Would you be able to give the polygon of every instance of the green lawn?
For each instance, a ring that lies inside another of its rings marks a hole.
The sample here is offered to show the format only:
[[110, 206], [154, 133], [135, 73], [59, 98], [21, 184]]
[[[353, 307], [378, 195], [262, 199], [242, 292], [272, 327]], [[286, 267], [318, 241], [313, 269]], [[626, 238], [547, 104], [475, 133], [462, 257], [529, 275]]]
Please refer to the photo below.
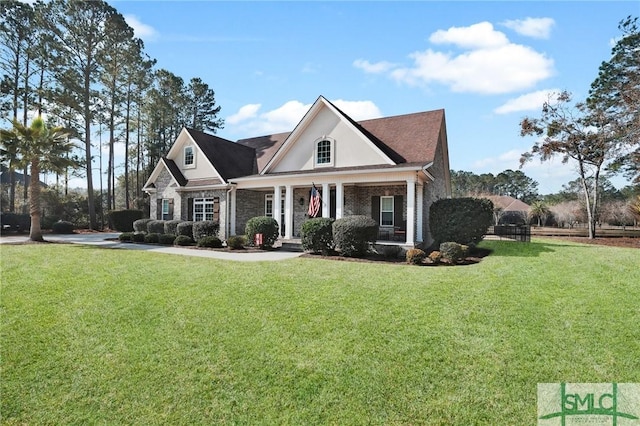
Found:
[[482, 243], [495, 251], [478, 265], [438, 268], [304, 259], [270, 263], [245, 263], [68, 245], [19, 245], [2, 247], [0, 412], [3, 424], [336, 424], [488, 424], [535, 425], [537, 382], [640, 382], [640, 250], [583, 245], [540, 239], [528, 244], [496, 241]]

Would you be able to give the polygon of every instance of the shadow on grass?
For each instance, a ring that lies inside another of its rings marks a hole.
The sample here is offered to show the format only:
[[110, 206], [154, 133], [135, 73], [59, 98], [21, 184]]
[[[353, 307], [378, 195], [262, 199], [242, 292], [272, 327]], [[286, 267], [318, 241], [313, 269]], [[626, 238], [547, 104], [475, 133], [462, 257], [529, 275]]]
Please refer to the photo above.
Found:
[[551, 253], [556, 252], [558, 248], [564, 246], [561, 244], [550, 244], [542, 242], [526, 242], [504, 241], [487, 241], [483, 243], [485, 247], [488, 247], [492, 249], [491, 256], [518, 257], [537, 257], [544, 253]]

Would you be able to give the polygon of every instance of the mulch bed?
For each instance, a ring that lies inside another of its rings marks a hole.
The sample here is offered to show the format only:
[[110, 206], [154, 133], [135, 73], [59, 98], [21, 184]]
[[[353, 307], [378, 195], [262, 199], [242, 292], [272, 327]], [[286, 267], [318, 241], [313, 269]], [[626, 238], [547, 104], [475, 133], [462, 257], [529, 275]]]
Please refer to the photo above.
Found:
[[[408, 265], [405, 258], [392, 258], [379, 255], [369, 255], [361, 258], [345, 257], [337, 255], [332, 256], [308, 253], [304, 253], [299, 257], [303, 258], [322, 259], [328, 260], [352, 262], [383, 263], [392, 264]], [[453, 265], [449, 263], [441, 262], [436, 264], [432, 263], [426, 263], [430, 261], [427, 259], [422, 266], [457, 266], [477, 264], [485, 257], [489, 255], [492, 251], [488, 249], [480, 248], [475, 248], [468, 257], [459, 261], [456, 265]]]

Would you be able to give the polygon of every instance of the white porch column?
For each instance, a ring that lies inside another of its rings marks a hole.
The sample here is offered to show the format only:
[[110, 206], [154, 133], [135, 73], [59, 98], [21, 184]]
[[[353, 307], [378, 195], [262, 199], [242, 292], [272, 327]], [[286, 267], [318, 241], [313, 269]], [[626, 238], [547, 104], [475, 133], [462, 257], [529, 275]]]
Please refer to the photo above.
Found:
[[274, 188], [273, 201], [273, 205], [272, 209], [273, 217], [277, 222], [281, 232], [283, 224], [281, 222], [282, 213], [281, 210], [281, 186], [276, 185]]
[[330, 216], [330, 191], [329, 184], [325, 182], [322, 186], [322, 217], [327, 218]]
[[336, 219], [339, 219], [343, 217], [344, 203], [344, 196], [343, 192], [344, 188], [342, 182], [337, 182], [336, 185]]
[[416, 242], [423, 242], [423, 213], [424, 187], [421, 183], [417, 183], [416, 188], [417, 195], [416, 206], [417, 225], [416, 230]]
[[285, 234], [284, 239], [291, 239], [293, 234], [292, 230], [293, 224], [293, 191], [291, 185], [287, 185], [285, 195]]
[[416, 211], [415, 182], [415, 178], [411, 178], [406, 180], [407, 190], [407, 209], [406, 244], [409, 245], [413, 245], [415, 240], [415, 225]]

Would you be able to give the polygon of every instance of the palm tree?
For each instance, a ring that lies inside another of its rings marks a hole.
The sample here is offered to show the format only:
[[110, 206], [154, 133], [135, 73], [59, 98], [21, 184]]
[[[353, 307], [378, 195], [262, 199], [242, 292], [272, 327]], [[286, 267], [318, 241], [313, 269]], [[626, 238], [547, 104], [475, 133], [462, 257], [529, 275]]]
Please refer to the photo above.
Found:
[[532, 202], [529, 214], [532, 217], [537, 217], [538, 221], [538, 227], [542, 226], [545, 223], [550, 212], [549, 208], [545, 202], [540, 200]]
[[78, 166], [76, 161], [68, 158], [68, 154], [74, 149], [74, 144], [68, 141], [69, 132], [61, 127], [47, 127], [42, 117], [36, 117], [28, 128], [14, 119], [12, 130], [0, 129], [0, 139], [4, 147], [8, 141], [16, 142], [17, 160], [24, 165], [29, 164], [31, 171], [31, 178], [29, 184], [29, 211], [31, 220], [30, 233], [30, 241], [43, 241], [40, 223], [40, 171], [44, 170], [61, 173], [68, 167]]

